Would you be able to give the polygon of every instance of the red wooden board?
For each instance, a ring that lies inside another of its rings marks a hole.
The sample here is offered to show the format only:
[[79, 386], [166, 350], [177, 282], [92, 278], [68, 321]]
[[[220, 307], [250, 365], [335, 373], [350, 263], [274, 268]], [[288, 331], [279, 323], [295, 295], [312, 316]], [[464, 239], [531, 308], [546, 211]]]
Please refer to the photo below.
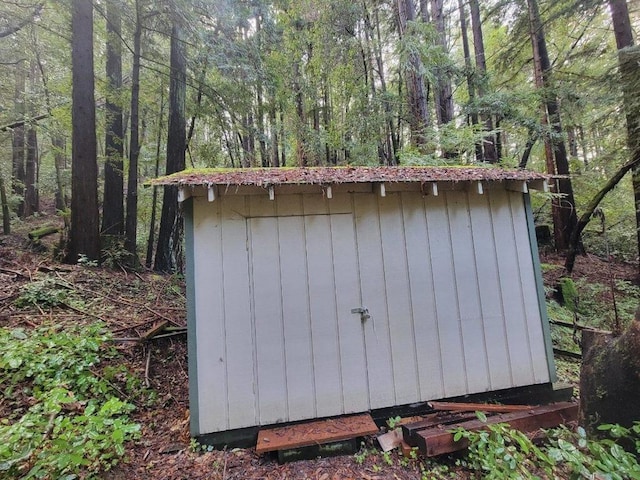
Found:
[[378, 433], [378, 428], [369, 414], [364, 414], [353, 416], [336, 418], [310, 422], [288, 426], [259, 430], [256, 451], [258, 453], [296, 448], [320, 444], [335, 442]]

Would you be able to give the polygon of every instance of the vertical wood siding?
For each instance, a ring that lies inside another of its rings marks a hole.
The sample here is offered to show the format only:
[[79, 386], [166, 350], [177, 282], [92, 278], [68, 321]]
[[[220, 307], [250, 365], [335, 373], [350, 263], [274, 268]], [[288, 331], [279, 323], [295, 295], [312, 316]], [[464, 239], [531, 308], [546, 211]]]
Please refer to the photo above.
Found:
[[[198, 410], [199, 433], [343, 414], [470, 393], [549, 382], [549, 374], [523, 198], [521, 193], [490, 189], [482, 195], [460, 191], [441, 192], [440, 196], [423, 196], [416, 192], [388, 192], [385, 197], [367, 193], [335, 194], [331, 200], [321, 195], [276, 195], [274, 202], [262, 196], [221, 196], [212, 204], [201, 198], [194, 198], [194, 260]], [[363, 321], [353, 308], [367, 308], [371, 317]]]

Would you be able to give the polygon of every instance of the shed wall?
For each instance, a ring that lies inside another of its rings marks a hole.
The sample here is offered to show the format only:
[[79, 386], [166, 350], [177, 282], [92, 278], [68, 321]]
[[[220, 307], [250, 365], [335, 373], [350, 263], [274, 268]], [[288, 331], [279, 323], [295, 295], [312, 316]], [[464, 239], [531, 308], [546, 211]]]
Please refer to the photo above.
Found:
[[[193, 198], [192, 240], [195, 307], [190, 327], [195, 329], [196, 394], [192, 401], [197, 405], [192, 434], [198, 434], [361, 411], [459, 395], [549, 382], [550, 377], [523, 194], [491, 189], [480, 195], [463, 191], [446, 191], [435, 197], [409, 191], [388, 193], [384, 197], [370, 193], [339, 193], [329, 199], [319, 194], [278, 194], [272, 202], [265, 196], [222, 195], [212, 203], [201, 197]], [[367, 307], [371, 317], [363, 321], [350, 310]]]

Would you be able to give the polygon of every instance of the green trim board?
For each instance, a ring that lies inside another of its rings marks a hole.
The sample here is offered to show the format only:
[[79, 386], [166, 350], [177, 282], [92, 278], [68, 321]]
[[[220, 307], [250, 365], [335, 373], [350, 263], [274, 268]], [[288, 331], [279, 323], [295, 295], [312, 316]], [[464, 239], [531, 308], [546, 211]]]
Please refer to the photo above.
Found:
[[200, 435], [199, 418], [198, 385], [197, 346], [196, 298], [194, 232], [193, 205], [193, 199], [189, 199], [183, 203], [186, 268], [186, 279], [187, 316], [188, 371], [189, 391], [190, 423], [190, 432], [192, 436]]
[[535, 277], [536, 287], [542, 324], [547, 361], [549, 367], [550, 381], [554, 382], [558, 381], [552, 343], [549, 319], [547, 313], [542, 274], [541, 266], [539, 257], [537, 240], [535, 232], [535, 228], [531, 203], [530, 194], [523, 194], [525, 210], [530, 241], [531, 252]]

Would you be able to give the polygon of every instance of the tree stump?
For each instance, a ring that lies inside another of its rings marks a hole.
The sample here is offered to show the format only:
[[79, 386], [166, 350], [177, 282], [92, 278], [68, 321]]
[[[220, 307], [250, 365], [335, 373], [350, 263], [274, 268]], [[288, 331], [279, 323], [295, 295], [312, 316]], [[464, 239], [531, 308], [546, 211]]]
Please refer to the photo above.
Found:
[[605, 424], [619, 424], [629, 428], [635, 421], [640, 421], [640, 363], [640, 309], [636, 314], [636, 318], [622, 334], [616, 337], [613, 333], [594, 330], [584, 330], [582, 336], [583, 361], [580, 378], [580, 423], [591, 433], [595, 433], [598, 425]]

